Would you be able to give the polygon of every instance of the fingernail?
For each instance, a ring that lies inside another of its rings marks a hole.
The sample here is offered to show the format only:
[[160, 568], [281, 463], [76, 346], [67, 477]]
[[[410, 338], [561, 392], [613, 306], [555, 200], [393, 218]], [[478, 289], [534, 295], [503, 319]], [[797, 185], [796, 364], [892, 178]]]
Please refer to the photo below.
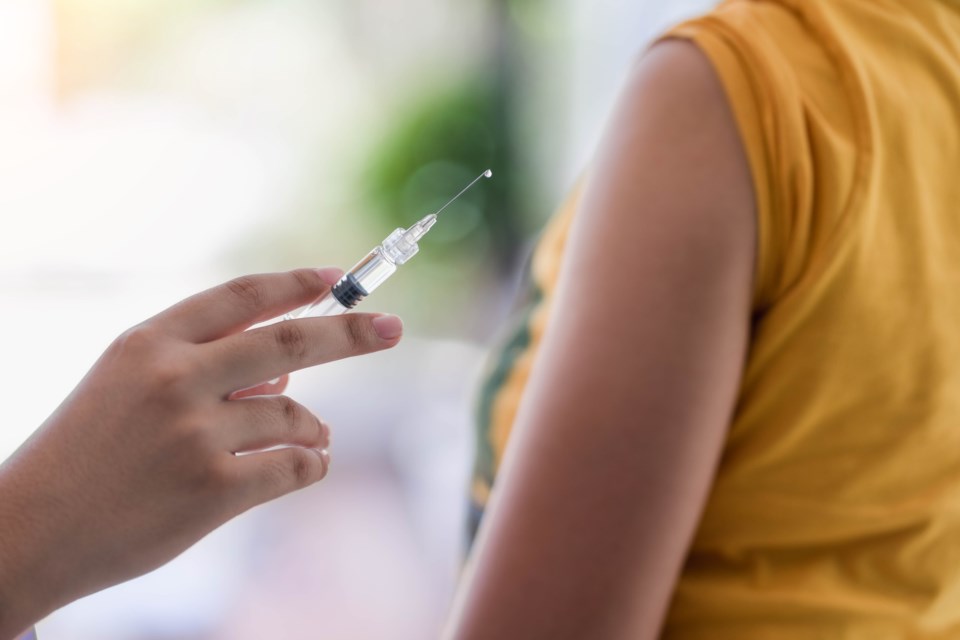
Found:
[[330, 447], [331, 441], [331, 430], [328, 424], [324, 421], [320, 420], [321, 436], [321, 440], [323, 448], [326, 449]]
[[330, 286], [336, 284], [343, 275], [343, 270], [335, 267], [325, 267], [316, 269], [315, 270], [318, 275], [324, 282]]
[[388, 340], [392, 340], [402, 335], [403, 331], [403, 325], [402, 321], [398, 316], [392, 315], [381, 315], [373, 319], [373, 325], [376, 332], [381, 339]]
[[331, 462], [331, 458], [329, 452], [325, 449], [321, 449], [319, 450], [315, 450], [321, 459], [323, 464], [323, 473], [321, 479], [325, 478], [329, 471]]

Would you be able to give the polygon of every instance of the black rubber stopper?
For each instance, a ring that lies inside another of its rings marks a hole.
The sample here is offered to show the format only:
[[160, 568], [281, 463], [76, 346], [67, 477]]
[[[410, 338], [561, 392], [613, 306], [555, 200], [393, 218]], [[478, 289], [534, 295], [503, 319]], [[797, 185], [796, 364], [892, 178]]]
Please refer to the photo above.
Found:
[[332, 292], [333, 296], [346, 308], [351, 309], [360, 301], [368, 295], [368, 292], [363, 288], [352, 274], [349, 273], [333, 287]]

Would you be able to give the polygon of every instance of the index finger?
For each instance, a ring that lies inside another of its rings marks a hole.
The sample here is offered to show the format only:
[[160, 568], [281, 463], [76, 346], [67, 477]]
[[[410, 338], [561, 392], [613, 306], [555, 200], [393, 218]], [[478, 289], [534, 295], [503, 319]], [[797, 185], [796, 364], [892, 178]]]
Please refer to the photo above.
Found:
[[203, 346], [204, 377], [215, 386], [215, 391], [226, 395], [287, 373], [336, 360], [391, 348], [399, 343], [403, 330], [402, 321], [397, 316], [365, 313], [353, 313], [345, 315], [285, 321], [238, 334]]
[[244, 330], [253, 325], [314, 301], [326, 293], [342, 274], [341, 270], [334, 268], [301, 269], [285, 272], [242, 276], [187, 298], [151, 319], [170, 334], [195, 343], [209, 342]]

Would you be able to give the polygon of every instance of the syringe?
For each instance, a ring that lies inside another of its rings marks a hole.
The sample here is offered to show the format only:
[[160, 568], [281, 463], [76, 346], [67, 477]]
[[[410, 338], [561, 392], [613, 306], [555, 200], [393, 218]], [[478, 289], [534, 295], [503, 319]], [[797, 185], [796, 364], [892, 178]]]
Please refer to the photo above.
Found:
[[286, 315], [284, 319], [337, 315], [347, 312], [377, 288], [419, 251], [418, 242], [433, 226], [437, 220], [437, 216], [481, 179], [492, 177], [492, 171], [488, 169], [470, 183], [442, 207], [434, 213], [429, 214], [407, 229], [397, 228], [379, 245], [372, 250], [337, 282], [328, 293], [307, 307]]

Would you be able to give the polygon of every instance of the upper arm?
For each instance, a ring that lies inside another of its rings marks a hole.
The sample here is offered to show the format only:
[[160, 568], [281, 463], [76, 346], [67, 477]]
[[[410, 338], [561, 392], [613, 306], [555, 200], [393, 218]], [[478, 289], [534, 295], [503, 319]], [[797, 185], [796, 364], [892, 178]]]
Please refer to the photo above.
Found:
[[651, 638], [656, 635], [708, 492], [733, 409], [748, 338], [755, 251], [755, 213], [749, 169], [721, 85], [705, 57], [690, 43], [669, 40], [654, 47], [634, 70], [606, 136], [571, 231], [552, 312], [450, 627], [456, 638]]

